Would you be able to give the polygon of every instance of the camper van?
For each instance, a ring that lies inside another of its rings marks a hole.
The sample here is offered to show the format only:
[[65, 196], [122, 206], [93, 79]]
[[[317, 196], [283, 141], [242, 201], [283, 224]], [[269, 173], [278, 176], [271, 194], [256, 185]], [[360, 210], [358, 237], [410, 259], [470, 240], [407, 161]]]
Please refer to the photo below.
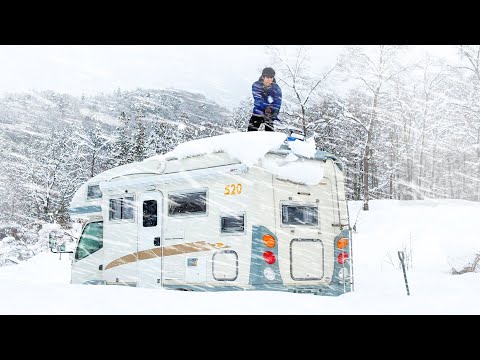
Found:
[[83, 222], [83, 229], [72, 255], [71, 284], [123, 285], [191, 291], [258, 290], [306, 292], [322, 295], [339, 295], [353, 290], [352, 240], [345, 194], [343, 166], [333, 154], [315, 149], [314, 144], [279, 132], [242, 132], [204, 138], [180, 144], [171, 152], [107, 170], [84, 183], [74, 195], [69, 210], [72, 219]]

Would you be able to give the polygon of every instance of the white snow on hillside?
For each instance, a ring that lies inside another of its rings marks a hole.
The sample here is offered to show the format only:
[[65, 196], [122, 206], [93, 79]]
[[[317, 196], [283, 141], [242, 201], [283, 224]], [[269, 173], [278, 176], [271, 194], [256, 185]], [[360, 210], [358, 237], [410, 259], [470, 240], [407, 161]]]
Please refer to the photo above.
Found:
[[[480, 273], [468, 273], [461, 275], [450, 275], [451, 267], [462, 268], [472, 261], [480, 246], [473, 226], [480, 215], [480, 203], [456, 200], [396, 201], [377, 200], [370, 202], [370, 212], [357, 211], [361, 206], [361, 202], [350, 202], [349, 207], [352, 226], [356, 221], [357, 233], [353, 233], [353, 252], [355, 283], [355, 291], [336, 297], [326, 297], [304, 294], [258, 291], [234, 292], [211, 292], [207, 293], [135, 288], [116, 286], [91, 286], [70, 284], [70, 262], [67, 255], [42, 253], [17, 265], [0, 268], [0, 314], [7, 314], [480, 314]], [[398, 250], [404, 250], [408, 257], [407, 277], [411, 294], [407, 296], [402, 272], [398, 264]]]

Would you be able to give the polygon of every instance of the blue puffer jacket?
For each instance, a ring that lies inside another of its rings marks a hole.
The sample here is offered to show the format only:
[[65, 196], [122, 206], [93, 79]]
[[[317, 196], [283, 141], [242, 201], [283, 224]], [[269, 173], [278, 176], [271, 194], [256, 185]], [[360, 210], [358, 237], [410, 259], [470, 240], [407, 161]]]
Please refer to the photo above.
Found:
[[261, 116], [265, 114], [265, 110], [267, 107], [271, 107], [272, 119], [276, 119], [281, 107], [282, 99], [282, 93], [281, 89], [278, 84], [274, 80], [271, 85], [268, 89], [264, 89], [262, 77], [259, 80], [253, 83], [252, 88], [252, 93], [254, 100], [254, 105], [253, 114]]

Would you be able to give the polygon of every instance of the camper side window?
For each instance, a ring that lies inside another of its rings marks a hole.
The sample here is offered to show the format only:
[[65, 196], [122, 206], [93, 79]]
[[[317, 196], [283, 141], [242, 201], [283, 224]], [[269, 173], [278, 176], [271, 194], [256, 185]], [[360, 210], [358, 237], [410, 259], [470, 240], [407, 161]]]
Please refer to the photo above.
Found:
[[317, 226], [319, 225], [318, 218], [318, 206], [296, 205], [282, 205], [282, 224], [287, 225], [302, 225]]
[[245, 232], [245, 216], [246, 215], [243, 214], [239, 215], [231, 215], [221, 216], [221, 232], [222, 234], [243, 233]]
[[91, 222], [86, 225], [80, 238], [76, 250], [75, 254], [75, 258], [77, 261], [83, 259], [99, 250], [103, 247], [103, 222]]
[[196, 214], [206, 214], [206, 191], [202, 191], [200, 192], [193, 192], [178, 194], [169, 194], [168, 199], [168, 212], [169, 216], [185, 215]]
[[87, 192], [87, 200], [96, 199], [102, 198], [102, 193], [99, 185], [88, 185]]
[[133, 197], [126, 197], [120, 198], [110, 199], [109, 204], [109, 220], [121, 220], [132, 219], [134, 218], [133, 213], [134, 213], [133, 209], [134, 199]]

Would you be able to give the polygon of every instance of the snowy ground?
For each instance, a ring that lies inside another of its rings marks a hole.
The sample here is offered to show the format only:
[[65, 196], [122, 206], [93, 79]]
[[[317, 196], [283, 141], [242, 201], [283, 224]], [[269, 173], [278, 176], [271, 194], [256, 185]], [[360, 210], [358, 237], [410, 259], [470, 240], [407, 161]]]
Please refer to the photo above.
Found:
[[[357, 232], [354, 236], [355, 291], [338, 297], [328, 297], [278, 292], [225, 292], [201, 293], [108, 286], [70, 285], [70, 262], [67, 255], [63, 255], [61, 261], [58, 254], [43, 253], [18, 265], [0, 268], [0, 314], [480, 314], [480, 273], [468, 273], [461, 275], [449, 275], [452, 267], [459, 269], [468, 264], [480, 250], [480, 241], [476, 226], [480, 213], [480, 203], [454, 200], [426, 200], [422, 201], [371, 201], [369, 212], [358, 212], [360, 202], [350, 202], [350, 216], [352, 225], [356, 222]], [[407, 296], [402, 272], [398, 266], [397, 250], [405, 250], [410, 268], [407, 273], [411, 296]]]

